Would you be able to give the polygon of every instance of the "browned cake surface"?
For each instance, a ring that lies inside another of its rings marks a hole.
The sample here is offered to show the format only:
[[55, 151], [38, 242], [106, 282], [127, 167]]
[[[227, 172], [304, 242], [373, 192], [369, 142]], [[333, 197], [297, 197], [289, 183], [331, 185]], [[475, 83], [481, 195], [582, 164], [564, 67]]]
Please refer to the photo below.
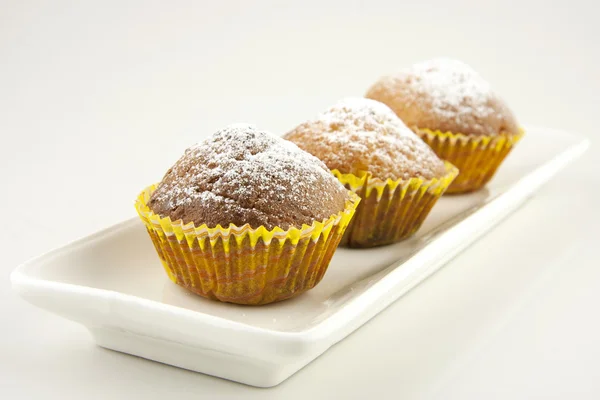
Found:
[[520, 130], [515, 117], [503, 100], [492, 91], [488, 83], [469, 66], [459, 61], [450, 59], [435, 59], [413, 65], [395, 75], [382, 78], [368, 90], [366, 97], [386, 103], [410, 128], [426, 128], [434, 130], [448, 131], [470, 135], [496, 135], [502, 132], [516, 134]]
[[255, 229], [261, 226], [271, 229], [277, 226], [286, 229], [292, 226], [300, 227], [304, 224], [312, 224], [315, 220], [322, 221], [344, 209], [347, 192], [321, 161], [300, 149], [294, 144], [267, 132], [261, 131], [250, 125], [239, 124], [226, 127], [204, 141], [186, 150], [185, 154], [168, 171], [149, 201], [149, 206], [153, 212], [163, 217], [169, 216], [173, 221], [181, 219], [186, 223], [193, 221], [196, 226], [206, 223], [209, 228], [218, 225], [226, 227], [231, 223], [237, 226], [248, 224]]
[[303, 123], [287, 134], [284, 137], [325, 162], [330, 169], [337, 169], [343, 173], [357, 173], [361, 171], [369, 171], [376, 177], [382, 179], [408, 179], [414, 177], [422, 177], [426, 179], [443, 176], [445, 172], [444, 164], [423, 141], [412, 132], [394, 113], [390, 108], [379, 102], [364, 98], [349, 98], [338, 103], [314, 119]]

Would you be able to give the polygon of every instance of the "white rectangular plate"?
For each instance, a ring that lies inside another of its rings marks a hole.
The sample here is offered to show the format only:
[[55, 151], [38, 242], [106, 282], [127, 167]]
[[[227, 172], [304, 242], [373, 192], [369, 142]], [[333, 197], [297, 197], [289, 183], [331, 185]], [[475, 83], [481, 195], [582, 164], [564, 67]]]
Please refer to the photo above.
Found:
[[442, 197], [421, 229], [413, 238], [397, 244], [367, 250], [338, 249], [322, 282], [314, 289], [294, 299], [261, 307], [240, 306], [209, 301], [189, 293], [169, 281], [141, 222], [136, 219], [129, 220], [18, 266], [11, 276], [14, 288], [29, 302], [87, 326], [100, 346], [192, 370], [252, 385], [265, 387], [277, 385], [359, 327], [440, 267], [510, 213], [558, 171], [585, 151], [589, 142], [580, 136], [548, 129], [531, 127], [487, 188], [473, 194]]

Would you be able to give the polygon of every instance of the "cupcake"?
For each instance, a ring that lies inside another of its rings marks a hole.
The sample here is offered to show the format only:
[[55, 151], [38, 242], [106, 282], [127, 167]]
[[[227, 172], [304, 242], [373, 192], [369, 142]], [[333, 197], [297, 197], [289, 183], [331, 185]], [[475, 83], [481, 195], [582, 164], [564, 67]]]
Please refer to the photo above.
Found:
[[240, 304], [264, 304], [290, 298], [314, 287], [322, 278], [359, 201], [358, 197], [344, 188], [321, 161], [283, 139], [249, 125], [232, 125], [215, 133], [212, 137], [186, 150], [183, 156], [169, 169], [160, 183], [146, 188], [137, 199], [136, 208], [146, 227], [166, 271], [172, 281], [203, 297]]
[[431, 149], [398, 118], [390, 108], [379, 102], [364, 98], [352, 98], [343, 100], [315, 118], [300, 125], [288, 133], [284, 137], [321, 160], [346, 187], [363, 198], [342, 242], [352, 247], [370, 247], [392, 243], [404, 239], [416, 232], [435, 203], [458, 173], [453, 166], [440, 160]]
[[366, 97], [383, 102], [387, 105], [436, 152], [439, 157], [452, 163], [461, 171], [448, 190], [448, 194], [473, 191], [483, 187], [493, 176], [499, 166], [523, 134], [513, 114], [502, 99], [491, 90], [490, 85], [469, 66], [459, 61], [448, 59], [435, 59], [413, 65], [394, 76], [384, 77], [374, 84], [368, 91]]

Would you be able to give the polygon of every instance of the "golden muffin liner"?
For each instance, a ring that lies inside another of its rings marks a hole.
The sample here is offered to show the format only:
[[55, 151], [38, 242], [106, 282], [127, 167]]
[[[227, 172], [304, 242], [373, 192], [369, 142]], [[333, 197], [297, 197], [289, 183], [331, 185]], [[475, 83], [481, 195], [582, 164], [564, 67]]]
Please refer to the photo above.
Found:
[[524, 136], [524, 131], [520, 130], [518, 134], [501, 133], [495, 136], [471, 136], [460, 133], [445, 132], [419, 128], [414, 128], [417, 133], [434, 151], [441, 159], [451, 162], [459, 169], [460, 173], [448, 189], [446, 193], [463, 193], [477, 190], [489, 182], [500, 165], [515, 145]]
[[446, 190], [459, 172], [450, 162], [445, 162], [446, 174], [441, 178], [436, 178], [429, 180], [418, 178], [391, 180], [393, 179], [382, 180], [374, 177], [368, 172], [362, 172], [357, 175], [353, 174], [343, 174], [338, 169], [331, 171], [347, 189], [356, 193], [362, 199], [351, 222], [340, 244], [352, 247], [374, 247], [400, 241], [414, 234], [420, 227], [433, 206]]
[[265, 304], [290, 298], [314, 287], [324, 276], [332, 256], [340, 241], [360, 201], [359, 197], [350, 192], [350, 198], [346, 202], [345, 209], [322, 222], [316, 221], [311, 225], [303, 225], [300, 229], [295, 227], [284, 230], [278, 227], [268, 231], [264, 226], [254, 229], [247, 225], [209, 228], [204, 224], [196, 228], [193, 222], [184, 225], [181, 220], [173, 221], [168, 217], [162, 218], [151, 211], [147, 204], [157, 185], [152, 185], [140, 193], [134, 206], [145, 225], [169, 278], [177, 284], [203, 297], [239, 304]]

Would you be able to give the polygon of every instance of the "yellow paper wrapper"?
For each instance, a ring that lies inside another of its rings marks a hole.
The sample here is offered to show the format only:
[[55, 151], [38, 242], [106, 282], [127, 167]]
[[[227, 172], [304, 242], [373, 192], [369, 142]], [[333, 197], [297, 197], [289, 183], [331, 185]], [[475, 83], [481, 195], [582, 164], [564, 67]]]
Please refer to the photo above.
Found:
[[524, 135], [523, 129], [517, 134], [502, 134], [495, 136], [471, 136], [458, 133], [434, 131], [428, 129], [414, 128], [417, 133], [434, 151], [440, 158], [450, 162], [458, 168], [460, 173], [448, 189], [446, 193], [461, 193], [473, 191], [479, 189], [489, 182], [500, 165], [515, 145]]
[[209, 228], [205, 225], [196, 227], [193, 222], [184, 225], [181, 220], [171, 221], [169, 217], [162, 218], [150, 210], [147, 204], [156, 184], [145, 189], [138, 197], [135, 204], [137, 212], [145, 225], [169, 278], [177, 284], [203, 297], [239, 304], [265, 304], [290, 298], [314, 287], [322, 278], [361, 198], [351, 193], [344, 210], [322, 222], [316, 221], [311, 225], [304, 225], [300, 228], [292, 227], [286, 231], [278, 227], [271, 230], [261, 227], [254, 229], [247, 225]]
[[451, 163], [445, 161], [446, 175], [438, 179], [425, 180], [420, 178], [403, 179], [395, 180], [390, 179], [384, 180], [373, 178], [369, 172], [362, 172], [358, 175], [350, 174], [343, 174], [336, 170], [331, 171], [346, 188], [356, 193], [362, 200], [342, 240], [341, 244], [353, 247], [371, 247], [383, 245], [399, 241], [409, 237], [417, 231], [436, 202], [442, 195], [459, 172]]

